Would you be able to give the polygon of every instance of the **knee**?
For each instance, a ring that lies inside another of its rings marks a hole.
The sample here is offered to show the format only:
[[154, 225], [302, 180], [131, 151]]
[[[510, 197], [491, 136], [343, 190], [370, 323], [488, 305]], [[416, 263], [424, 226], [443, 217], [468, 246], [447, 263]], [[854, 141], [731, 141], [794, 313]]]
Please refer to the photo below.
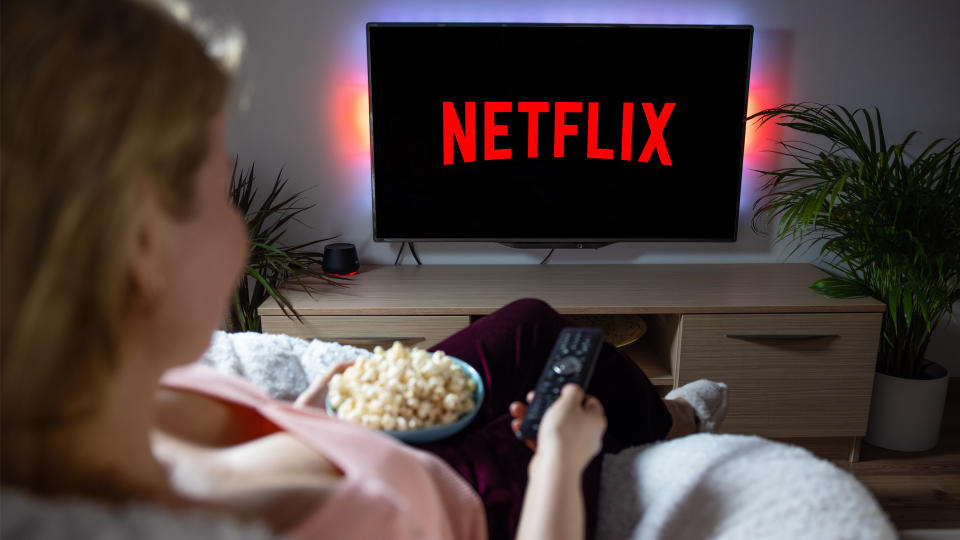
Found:
[[559, 314], [546, 302], [542, 300], [534, 298], [524, 298], [512, 302], [501, 308], [501, 310], [524, 318], [537, 319], [548, 317], [559, 317]]

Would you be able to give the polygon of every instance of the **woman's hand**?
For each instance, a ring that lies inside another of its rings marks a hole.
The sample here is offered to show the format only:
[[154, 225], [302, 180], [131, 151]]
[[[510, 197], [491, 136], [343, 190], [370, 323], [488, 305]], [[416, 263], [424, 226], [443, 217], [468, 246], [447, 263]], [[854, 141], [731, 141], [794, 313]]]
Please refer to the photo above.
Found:
[[537, 438], [537, 455], [535, 459], [549, 456], [554, 459], [558, 459], [567, 466], [581, 471], [601, 449], [602, 437], [606, 427], [606, 420], [601, 403], [595, 397], [587, 395], [577, 384], [566, 384], [562, 389], [560, 397], [549, 407], [541, 420]]
[[329, 386], [330, 381], [334, 375], [341, 373], [356, 362], [352, 360], [347, 362], [343, 362], [336, 365], [326, 374], [318, 378], [298, 397], [294, 403], [294, 407], [306, 407], [310, 406], [325, 409], [325, 401]]
[[[574, 384], [568, 384], [563, 387], [560, 397], [547, 409], [540, 424], [537, 443], [527, 442], [528, 445], [540, 455], [549, 453], [551, 458], [559, 458], [569, 466], [583, 468], [600, 451], [603, 433], [606, 427], [606, 421], [602, 405], [595, 397], [587, 395], [580, 387]], [[514, 431], [518, 431], [527, 408], [526, 404], [514, 401], [508, 409], [512, 417], [511, 427]], [[528, 403], [532, 401], [535, 392], [530, 391], [526, 397]]]

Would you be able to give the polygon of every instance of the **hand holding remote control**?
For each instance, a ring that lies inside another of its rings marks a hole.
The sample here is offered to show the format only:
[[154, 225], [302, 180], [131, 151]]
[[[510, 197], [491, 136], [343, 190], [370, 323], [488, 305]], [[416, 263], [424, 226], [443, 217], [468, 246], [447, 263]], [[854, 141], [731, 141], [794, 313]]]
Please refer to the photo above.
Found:
[[[541, 420], [537, 442], [526, 440], [525, 443], [540, 456], [552, 460], [560, 460], [568, 468], [583, 468], [600, 450], [606, 421], [602, 404], [594, 397], [586, 394], [577, 385], [570, 383], [563, 388], [560, 396], [548, 409]], [[511, 406], [511, 415], [515, 416], [511, 424], [514, 430], [518, 430], [527, 407], [519, 402], [514, 402]]]
[[536, 441], [540, 422], [548, 407], [560, 396], [562, 387], [568, 383], [576, 383], [582, 390], [588, 387], [599, 352], [603, 344], [603, 333], [600, 329], [567, 327], [561, 330], [536, 385], [534, 398], [527, 408], [521, 426], [515, 433], [520, 440]]

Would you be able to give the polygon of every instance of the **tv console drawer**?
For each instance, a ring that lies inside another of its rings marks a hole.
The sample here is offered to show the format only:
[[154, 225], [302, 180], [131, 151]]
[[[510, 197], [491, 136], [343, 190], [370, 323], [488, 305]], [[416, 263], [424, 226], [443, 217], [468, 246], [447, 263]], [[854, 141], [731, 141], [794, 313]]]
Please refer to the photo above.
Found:
[[729, 387], [729, 411], [721, 432], [756, 434], [770, 437], [845, 436], [865, 435], [874, 375], [875, 358], [880, 337], [882, 313], [807, 313], [803, 314], [720, 314], [686, 315], [682, 317], [678, 372], [680, 385], [702, 378], [726, 382]]
[[370, 349], [378, 345], [388, 347], [395, 341], [402, 341], [405, 345], [426, 348], [434, 345], [457, 331], [469, 325], [470, 321], [468, 316], [411, 316], [350, 315], [342, 316], [311, 315], [302, 317], [303, 325], [295, 319], [289, 319], [285, 316], [262, 316], [263, 331], [267, 333], [281, 333], [308, 339], [320, 339]]

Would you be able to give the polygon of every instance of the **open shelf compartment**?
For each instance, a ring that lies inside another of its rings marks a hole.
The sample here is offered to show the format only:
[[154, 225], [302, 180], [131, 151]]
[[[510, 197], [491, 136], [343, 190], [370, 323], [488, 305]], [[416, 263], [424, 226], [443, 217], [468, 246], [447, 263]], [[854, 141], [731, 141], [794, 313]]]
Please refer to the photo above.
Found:
[[656, 387], [674, 388], [676, 383], [675, 376], [677, 364], [680, 314], [631, 315], [620, 315], [590, 316], [564, 315], [572, 324], [602, 328], [608, 323], [615, 325], [626, 323], [630, 325], [640, 318], [646, 325], [646, 332], [639, 339], [619, 348], [624, 352], [641, 368]]

